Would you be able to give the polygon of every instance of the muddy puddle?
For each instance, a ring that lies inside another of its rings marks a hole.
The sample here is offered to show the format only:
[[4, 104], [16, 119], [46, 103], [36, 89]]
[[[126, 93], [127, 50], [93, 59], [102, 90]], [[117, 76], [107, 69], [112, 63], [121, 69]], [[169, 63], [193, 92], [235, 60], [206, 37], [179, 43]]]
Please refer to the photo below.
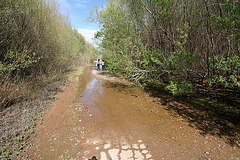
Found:
[[[87, 159], [95, 156], [99, 159], [125, 160], [132, 159], [218, 159], [236, 159], [240, 158], [240, 153], [239, 146], [233, 144], [229, 144], [227, 140], [218, 136], [211, 134], [202, 134], [202, 131], [198, 129], [191, 124], [182, 116], [170, 111], [168, 107], [160, 103], [158, 98], [152, 97], [147, 93], [128, 84], [128, 82], [113, 77], [104, 72], [95, 70], [94, 67], [88, 67], [80, 78], [79, 85], [75, 102], [84, 103], [84, 106], [76, 109], [75, 114], [78, 121], [76, 125], [75, 130], [81, 131], [82, 134], [78, 136], [79, 142], [76, 146], [82, 149], [75, 155], [80, 159]], [[177, 102], [172, 104], [177, 104]]]
[[76, 75], [72, 81], [58, 97], [45, 117], [42, 123], [37, 125], [36, 134], [29, 143], [31, 144], [27, 155], [31, 159], [58, 159], [87, 160], [95, 156], [100, 160], [137, 160], [186, 159], [240, 159], [239, 137], [229, 131], [219, 123], [210, 120], [205, 112], [202, 113], [189, 105], [180, 103], [161, 93], [145, 92], [131, 85], [126, 81], [110, 75], [106, 72], [96, 71], [94, 67], [87, 67], [84, 72], [79, 78], [79, 82], [75, 81]]
[[[152, 104], [150, 103], [152, 100], [148, 95], [135, 87], [130, 85], [130, 83], [119, 78], [113, 77], [105, 71], [96, 71], [93, 66], [86, 69], [84, 74], [79, 81], [78, 94], [75, 102], [83, 103], [87, 108], [92, 118], [98, 119], [105, 118], [108, 116], [117, 116], [115, 117], [122, 116], [130, 116], [126, 109], [130, 108], [136, 110], [141, 110], [148, 109]], [[119, 110], [126, 111], [126, 114], [124, 111], [124, 115], [118, 115], [122, 112], [112, 112], [116, 110], [117, 111]]]

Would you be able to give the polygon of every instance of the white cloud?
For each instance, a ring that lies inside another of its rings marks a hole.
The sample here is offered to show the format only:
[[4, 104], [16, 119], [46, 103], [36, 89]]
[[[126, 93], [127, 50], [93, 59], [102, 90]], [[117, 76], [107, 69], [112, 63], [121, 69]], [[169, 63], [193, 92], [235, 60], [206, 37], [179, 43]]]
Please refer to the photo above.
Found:
[[72, 0], [76, 3], [74, 5], [78, 7], [85, 8], [88, 6], [86, 5], [88, 2], [89, 1], [76, 0]]
[[80, 3], [76, 4], [77, 7], [81, 7], [86, 8], [87, 6]]
[[71, 6], [67, 0], [58, 0], [58, 2], [62, 7], [67, 8], [71, 8]]
[[86, 41], [90, 42], [91, 43], [94, 41], [92, 39], [94, 38], [94, 34], [98, 31], [97, 30], [93, 30], [81, 28], [80, 28], [78, 29], [77, 29], [79, 33], [83, 35], [85, 37]]

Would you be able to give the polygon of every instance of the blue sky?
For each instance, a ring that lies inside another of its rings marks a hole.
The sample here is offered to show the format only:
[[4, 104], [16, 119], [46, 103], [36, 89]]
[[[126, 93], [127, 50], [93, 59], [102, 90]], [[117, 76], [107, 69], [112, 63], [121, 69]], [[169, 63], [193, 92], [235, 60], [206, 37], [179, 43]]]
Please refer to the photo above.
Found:
[[93, 39], [94, 35], [99, 28], [97, 24], [95, 23], [89, 23], [85, 22], [87, 17], [89, 17], [89, 12], [93, 7], [94, 2], [100, 7], [102, 7], [102, 1], [100, 0], [56, 0], [59, 4], [61, 13], [65, 14], [69, 13], [71, 20], [72, 27], [76, 28], [78, 31], [80, 33], [85, 37], [88, 42], [92, 42], [92, 37]]

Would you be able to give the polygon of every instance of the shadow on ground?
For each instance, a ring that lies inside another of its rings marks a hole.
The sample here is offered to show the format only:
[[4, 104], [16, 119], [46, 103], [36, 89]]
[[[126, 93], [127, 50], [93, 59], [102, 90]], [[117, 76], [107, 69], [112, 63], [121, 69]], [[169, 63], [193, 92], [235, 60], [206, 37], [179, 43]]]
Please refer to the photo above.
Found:
[[[175, 97], [173, 96], [161, 86], [157, 85], [157, 86], [146, 86], [144, 91], [148, 92], [151, 97], [158, 98], [158, 103], [164, 106], [167, 111], [171, 112], [175, 116], [180, 116], [188, 122], [190, 127], [198, 129], [203, 136], [207, 136], [208, 134], [219, 137], [226, 140], [229, 144], [233, 146], [238, 146], [240, 149], [240, 131], [239, 126], [230, 122], [235, 122], [232, 120], [216, 113], [186, 98], [182, 97]], [[132, 93], [131, 91], [135, 87], [129, 87], [129, 85], [120, 83], [107, 83], [105, 87], [117, 88], [119, 92], [125, 92]], [[106, 71], [103, 71], [98, 74], [110, 77], [117, 77], [113, 76]]]
[[218, 136], [226, 140], [229, 144], [233, 146], [238, 146], [240, 149], [240, 137], [239, 135], [240, 131], [238, 126], [234, 125], [228, 121], [223, 117], [199, 105], [197, 105], [192, 102], [188, 102], [187, 100], [180, 97], [174, 97], [169, 93], [167, 91], [160, 87], [153, 86], [149, 86], [144, 89], [150, 94], [150, 96], [160, 99], [158, 101], [159, 104], [166, 106], [166, 110], [167, 110], [172, 113], [176, 116], [180, 116], [188, 122], [190, 126], [199, 130], [201, 134], [205, 136], [209, 134], [216, 136]]

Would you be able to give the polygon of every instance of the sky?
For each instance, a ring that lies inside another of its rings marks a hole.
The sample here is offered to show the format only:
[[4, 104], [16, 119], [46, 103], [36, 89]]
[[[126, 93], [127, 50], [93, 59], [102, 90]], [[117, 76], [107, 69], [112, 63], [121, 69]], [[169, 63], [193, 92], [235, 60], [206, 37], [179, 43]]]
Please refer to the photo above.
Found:
[[94, 6], [94, 2], [100, 7], [102, 7], [102, 1], [100, 0], [55, 0], [59, 3], [60, 7], [60, 12], [63, 14], [69, 14], [71, 21], [71, 23], [72, 27], [76, 28], [80, 34], [81, 33], [84, 36], [87, 41], [93, 43], [92, 37], [93, 38], [94, 38], [94, 34], [100, 29], [96, 23], [92, 23], [86, 22], [86, 18], [90, 16], [89, 12]]

